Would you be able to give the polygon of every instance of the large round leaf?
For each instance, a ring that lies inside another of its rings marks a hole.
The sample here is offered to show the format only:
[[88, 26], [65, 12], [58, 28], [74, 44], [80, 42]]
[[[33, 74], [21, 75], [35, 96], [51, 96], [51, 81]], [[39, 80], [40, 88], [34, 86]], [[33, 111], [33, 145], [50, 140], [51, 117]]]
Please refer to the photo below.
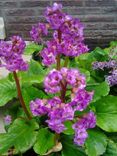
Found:
[[15, 83], [16, 82], [12, 82], [7, 78], [3, 78], [5, 79], [1, 79], [0, 82], [0, 106], [4, 106], [5, 104], [11, 100], [13, 100], [11, 99], [17, 96], [16, 88]]
[[91, 85], [87, 86], [87, 90], [92, 91], [94, 91], [93, 102], [94, 102], [100, 99], [101, 97], [106, 96], [107, 96], [110, 90], [109, 86], [107, 82], [103, 82], [95, 85], [95, 83], [93, 84], [89, 84]]
[[20, 80], [23, 84], [26, 83], [30, 84], [37, 83], [42, 83], [44, 79], [44, 77], [46, 74], [46, 70], [42, 69], [44, 68], [39, 64], [39, 62], [32, 60], [29, 62], [29, 67], [28, 71], [24, 72], [19, 72], [18, 75]]
[[86, 156], [85, 152], [82, 150], [83, 149], [77, 146], [73, 143], [73, 137], [72, 136], [64, 135], [61, 140], [62, 140], [63, 149], [62, 152], [62, 156]]
[[117, 144], [111, 140], [108, 140], [108, 144], [106, 150], [106, 151], [103, 156], [117, 156]]
[[108, 132], [117, 132], [117, 98], [116, 96], [112, 96], [110, 95], [105, 97], [104, 97], [94, 103], [94, 106], [96, 111], [97, 121], [97, 125], [104, 130]]
[[38, 52], [42, 50], [43, 46], [42, 45], [34, 44], [36, 43], [32, 43], [28, 45], [27, 45], [24, 52], [25, 55], [31, 55], [35, 52]]
[[107, 138], [104, 133], [100, 132], [102, 131], [94, 130], [88, 130], [88, 137], [85, 144], [86, 146], [86, 152], [88, 155], [89, 156], [98, 156], [102, 154], [106, 151], [107, 142]]
[[40, 129], [38, 133], [37, 140], [34, 146], [34, 151], [38, 154], [43, 155], [44, 154], [55, 145], [55, 135], [52, 133], [46, 128], [41, 128], [43, 129]]
[[30, 102], [31, 100], [35, 100], [37, 98], [47, 98], [46, 94], [42, 91], [32, 86], [28, 86], [26, 89], [26, 87], [22, 88], [22, 92], [25, 104], [26, 104], [28, 111], [30, 111]]
[[111, 140], [109, 140], [108, 143], [106, 151], [103, 156], [117, 156], [117, 144]]
[[36, 130], [39, 128], [37, 123], [33, 120], [29, 121], [26, 121], [22, 119], [16, 119], [9, 129], [8, 131], [9, 132], [5, 134], [1, 134], [0, 137], [0, 154], [3, 154], [7, 152], [9, 148], [14, 147], [15, 147], [16, 150], [20, 152], [24, 152], [28, 150], [28, 149], [32, 147], [36, 140], [37, 134], [38, 134]]

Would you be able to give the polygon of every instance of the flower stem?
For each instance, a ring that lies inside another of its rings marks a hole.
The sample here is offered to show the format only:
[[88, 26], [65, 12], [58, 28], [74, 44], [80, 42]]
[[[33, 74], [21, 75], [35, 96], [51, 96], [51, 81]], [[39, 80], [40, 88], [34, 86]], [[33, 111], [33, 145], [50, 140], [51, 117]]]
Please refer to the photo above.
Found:
[[[57, 70], [60, 70], [61, 67], [60, 62], [60, 54], [58, 54], [56, 60], [57, 58]], [[58, 39], [59, 43], [61, 43], [61, 39], [62, 33], [60, 29], [58, 29]]]
[[64, 67], [67, 67], [69, 61], [69, 57], [67, 56], [66, 55], [64, 63]]
[[60, 134], [56, 133], [55, 134], [55, 146], [57, 144], [60, 137]]
[[67, 86], [67, 83], [65, 81], [64, 85], [61, 81], [60, 85], [61, 83], [61, 89], [62, 87], [61, 92], [61, 97], [60, 97], [63, 103], [65, 102], [65, 98]]
[[13, 74], [15, 81], [16, 84], [18, 97], [20, 101], [22, 107], [26, 115], [27, 115], [28, 119], [32, 119], [32, 118], [29, 112], [26, 107], [23, 97], [21, 91], [21, 89], [18, 77], [16, 72], [14, 70]]
[[60, 65], [60, 55], [58, 53], [57, 58], [57, 70], [60, 70], [61, 66]]

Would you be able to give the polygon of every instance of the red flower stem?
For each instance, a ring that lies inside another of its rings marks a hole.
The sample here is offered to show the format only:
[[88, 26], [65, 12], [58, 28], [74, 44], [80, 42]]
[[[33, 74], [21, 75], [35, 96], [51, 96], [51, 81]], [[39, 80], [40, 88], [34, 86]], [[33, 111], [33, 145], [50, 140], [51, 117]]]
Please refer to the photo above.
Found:
[[65, 82], [64, 86], [63, 83], [60, 83], [62, 88], [61, 93], [61, 97], [60, 97], [63, 103], [65, 102], [65, 98], [67, 86], [67, 83]]
[[20, 101], [22, 107], [26, 115], [27, 115], [28, 119], [32, 119], [32, 118], [29, 112], [26, 107], [23, 97], [21, 91], [21, 89], [18, 77], [16, 72], [14, 70], [13, 74], [15, 81], [16, 84], [18, 97]]
[[60, 65], [60, 54], [58, 54], [56, 60], [57, 58], [57, 70], [60, 70], [61, 66]]
[[67, 67], [69, 61], [69, 57], [67, 55], [65, 58], [64, 67]]
[[[57, 70], [60, 70], [61, 67], [60, 62], [60, 54], [58, 54], [56, 60], [57, 58]], [[60, 44], [61, 42], [61, 37], [62, 33], [60, 29], [58, 29], [58, 40]]]

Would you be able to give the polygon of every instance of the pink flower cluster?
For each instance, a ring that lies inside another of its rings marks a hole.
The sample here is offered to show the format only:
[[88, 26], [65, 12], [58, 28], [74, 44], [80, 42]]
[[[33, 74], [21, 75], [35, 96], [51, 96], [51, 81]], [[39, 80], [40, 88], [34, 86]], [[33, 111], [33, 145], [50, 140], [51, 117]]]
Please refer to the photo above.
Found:
[[22, 71], [24, 71], [28, 69], [28, 64], [25, 62], [24, 61], [22, 57], [22, 55], [24, 51], [24, 49], [26, 45], [23, 39], [19, 36], [14, 36], [11, 38], [11, 42], [8, 43], [7, 41], [1, 41], [0, 44], [0, 67], [7, 67], [5, 68], [12, 72], [17, 70]]
[[[67, 121], [74, 120], [76, 110], [77, 111], [81, 111], [85, 110], [91, 101], [93, 97], [93, 92], [89, 92], [85, 90], [86, 84], [85, 76], [81, 74], [78, 70], [74, 69], [69, 69], [64, 67], [59, 71], [55, 69], [52, 70], [46, 77], [44, 82], [45, 90], [48, 93], [54, 93], [54, 94], [59, 92], [63, 89], [67, 90], [67, 86], [71, 91], [72, 92], [70, 102], [66, 102], [61, 99], [61, 97], [56, 97], [56, 96], [53, 98], [48, 100], [44, 99], [36, 99], [35, 101], [31, 101], [30, 106], [31, 111], [34, 116], [38, 116], [47, 115], [48, 119], [46, 120], [46, 124], [47, 122], [49, 128], [57, 133], [62, 133], [66, 128], [64, 124], [66, 120]], [[78, 122], [73, 125], [73, 129], [75, 129], [75, 137], [74, 142], [78, 144], [79, 145], [83, 145], [85, 140], [86, 139], [88, 135], [87, 134], [86, 129], [94, 127], [89, 125], [95, 125], [96, 123], [95, 115], [91, 112], [87, 114], [78, 120]], [[77, 131], [76, 125], [79, 125], [80, 128], [77, 134]], [[85, 136], [80, 136], [81, 134], [79, 133], [83, 133]]]
[[52, 7], [47, 7], [46, 11], [45, 12], [45, 17], [48, 23], [49, 24], [40, 23], [35, 26], [33, 26], [31, 32], [30, 30], [31, 37], [34, 41], [39, 43], [43, 39], [41, 38], [43, 35], [47, 35], [47, 28], [50, 28], [54, 30], [53, 35], [53, 39], [48, 42], [46, 42], [46, 47], [42, 50], [41, 55], [43, 59], [43, 64], [47, 66], [51, 66], [50, 65], [55, 63], [56, 61], [56, 56], [59, 54], [72, 57], [79, 56], [79, 55], [88, 51], [88, 47], [82, 42], [84, 41], [83, 32], [84, 26], [81, 24], [79, 19], [74, 18], [71, 16], [67, 14], [62, 11], [62, 5], [60, 4], [54, 3]]
[[79, 145], [83, 145], [85, 141], [88, 136], [88, 134], [86, 130], [90, 128], [94, 128], [96, 124], [96, 118], [93, 112], [89, 112], [88, 114], [84, 114], [86, 115], [84, 116], [80, 119], [78, 120], [80, 121], [76, 122], [73, 126], [74, 131], [75, 129], [75, 134], [74, 143], [78, 144]]
[[74, 69], [69, 69], [65, 67], [63, 67], [63, 69], [62, 67], [60, 71], [59, 71], [55, 69], [51, 70], [50, 72], [45, 79], [44, 82], [45, 91], [49, 93], [56, 93], [60, 91], [61, 89], [62, 84], [61, 86], [61, 84], [65, 83], [67, 86], [73, 88], [73, 92], [77, 92], [78, 89], [82, 89], [85, 88], [86, 84], [85, 76], [81, 74], [78, 70]]

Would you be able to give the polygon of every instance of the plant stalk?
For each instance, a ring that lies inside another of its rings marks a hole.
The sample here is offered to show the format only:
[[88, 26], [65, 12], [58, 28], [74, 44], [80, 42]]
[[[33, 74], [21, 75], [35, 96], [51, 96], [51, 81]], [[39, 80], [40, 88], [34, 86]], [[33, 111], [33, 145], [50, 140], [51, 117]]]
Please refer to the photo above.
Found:
[[16, 84], [18, 97], [20, 101], [22, 107], [29, 120], [33, 119], [32, 118], [29, 112], [26, 107], [23, 97], [21, 91], [21, 89], [18, 77], [16, 72], [14, 70], [13, 74], [15, 81]]
[[64, 67], [67, 67], [69, 61], [69, 57], [67, 55], [65, 58]]
[[[60, 54], [58, 54], [56, 60], [57, 58], [57, 70], [60, 70], [61, 67], [60, 62]], [[61, 39], [62, 33], [60, 29], [58, 29], [58, 39], [59, 43], [61, 43]]]
[[57, 58], [57, 70], [60, 70], [61, 66], [60, 65], [60, 54], [58, 54], [56, 60]]

